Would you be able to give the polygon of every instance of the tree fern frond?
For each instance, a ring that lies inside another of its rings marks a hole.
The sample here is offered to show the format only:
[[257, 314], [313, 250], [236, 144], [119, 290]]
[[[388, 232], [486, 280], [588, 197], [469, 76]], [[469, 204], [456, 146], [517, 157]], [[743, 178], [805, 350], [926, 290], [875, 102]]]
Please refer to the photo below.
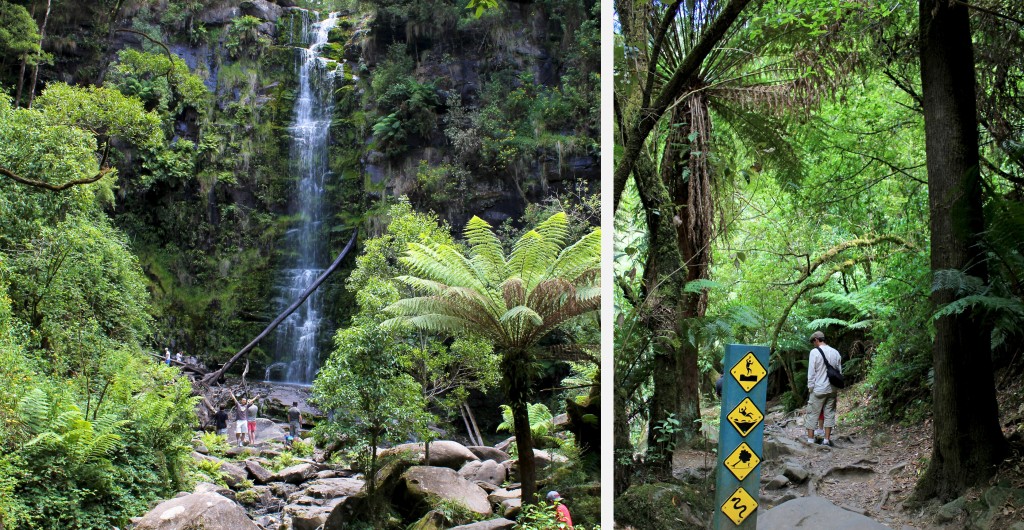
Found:
[[505, 307], [514, 307], [525, 303], [526, 295], [526, 291], [524, 283], [521, 278], [515, 277], [507, 280], [501, 285]]
[[715, 289], [721, 287], [721, 284], [712, 280], [706, 279], [697, 279], [686, 283], [683, 290], [688, 293], [699, 293], [705, 289]]
[[475, 215], [467, 224], [464, 235], [470, 246], [471, 265], [490, 283], [498, 283], [504, 275], [506, 263], [503, 248], [499, 239], [493, 232], [490, 224]]
[[755, 146], [758, 158], [768, 167], [775, 170], [780, 180], [785, 183], [799, 183], [803, 175], [803, 164], [792, 145], [779, 133], [787, 129], [767, 114], [727, 105], [716, 99], [710, 99], [711, 108], [723, 117], [722, 123], [733, 129], [744, 142]]
[[959, 299], [947, 305], [935, 313], [933, 318], [936, 319], [961, 313], [970, 308], [977, 307], [983, 310], [999, 314], [1007, 315], [1020, 320], [1024, 320], [1024, 303], [1017, 299], [993, 296], [981, 295], [971, 295]]
[[573, 244], [562, 251], [550, 268], [550, 275], [571, 280], [576, 279], [586, 271], [600, 267], [601, 235], [600, 229], [595, 229]]
[[543, 319], [535, 310], [523, 305], [519, 305], [508, 310], [498, 319], [502, 322], [509, 322], [515, 319], [527, 319], [536, 326], [543, 324]]
[[560, 249], [565, 246], [569, 234], [569, 230], [566, 213], [562, 212], [558, 212], [536, 226], [534, 230], [546, 240], [552, 243]]
[[943, 290], [952, 290], [955, 296], [974, 295], [978, 295], [982, 294], [986, 291], [986, 287], [983, 281], [978, 277], [966, 274], [962, 271], [954, 269], [944, 269], [935, 271], [933, 275], [932, 286], [932, 292]]
[[818, 330], [832, 326], [839, 326], [843, 328], [848, 328], [851, 324], [846, 320], [828, 317], [829, 318], [822, 318], [814, 320], [807, 325], [807, 328], [813, 330]]
[[556, 259], [560, 249], [554, 242], [547, 240], [538, 232], [532, 230], [523, 234], [515, 244], [512, 252], [509, 257], [507, 268], [509, 276], [518, 276], [524, 280], [526, 290], [530, 291], [548, 269], [548, 265]]

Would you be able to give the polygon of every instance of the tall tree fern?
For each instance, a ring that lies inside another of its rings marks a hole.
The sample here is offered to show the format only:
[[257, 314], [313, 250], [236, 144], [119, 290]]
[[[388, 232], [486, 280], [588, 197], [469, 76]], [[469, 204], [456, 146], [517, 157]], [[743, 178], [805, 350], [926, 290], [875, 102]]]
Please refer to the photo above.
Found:
[[470, 333], [490, 340], [502, 357], [503, 386], [512, 411], [515, 435], [519, 449], [519, 464], [524, 502], [533, 502], [536, 489], [536, 473], [533, 452], [525, 449], [533, 447], [528, 410], [535, 351], [543, 338], [576, 317], [597, 310], [600, 304], [599, 272], [600, 268], [600, 229], [595, 229], [571, 245], [567, 245], [568, 223], [565, 213], [557, 213], [521, 236], [507, 256], [491, 225], [475, 216], [469, 221], [464, 233], [469, 246], [468, 253], [451, 244], [412, 244], [402, 260], [415, 275], [400, 276], [400, 280], [424, 295], [400, 300], [386, 309], [397, 317], [386, 323], [403, 322], [424, 330], [452, 333]]

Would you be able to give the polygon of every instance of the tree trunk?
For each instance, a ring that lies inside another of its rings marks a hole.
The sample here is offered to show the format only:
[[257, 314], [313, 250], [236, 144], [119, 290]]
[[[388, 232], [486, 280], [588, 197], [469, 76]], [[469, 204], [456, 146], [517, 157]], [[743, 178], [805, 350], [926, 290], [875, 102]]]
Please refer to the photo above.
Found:
[[33, 71], [29, 88], [27, 108], [31, 108], [34, 98], [35, 90], [40, 64], [42, 60], [42, 46], [45, 35], [52, 4], [51, 0], [47, 0], [47, 8], [45, 13], [43, 22], [40, 29], [39, 54], [38, 59], [33, 67]]
[[527, 404], [524, 400], [514, 400], [511, 405], [513, 417], [514, 431], [518, 453], [518, 466], [522, 491], [522, 499], [523, 505], [536, 503], [536, 466], [533, 449], [532, 433], [530, 426]]
[[[921, 67], [931, 225], [931, 271], [956, 269], [987, 282], [985, 255], [978, 243], [984, 230], [979, 162], [973, 49], [967, 9], [961, 4], [937, 0], [919, 0]], [[970, 308], [959, 314], [938, 319], [933, 347], [934, 376], [933, 395], [934, 444], [931, 461], [914, 494], [915, 501], [935, 496], [944, 501], [957, 497], [969, 486], [985, 483], [995, 472], [1007, 451], [1007, 444], [1000, 430], [991, 361], [990, 337], [992, 326], [979, 311]], [[932, 300], [938, 309], [956, 299], [956, 293], [949, 289], [933, 291]]]
[[15, 107], [21, 106], [20, 105], [21, 98], [24, 85], [24, 80], [27, 63], [27, 58], [22, 58], [19, 71], [18, 82], [16, 90]]

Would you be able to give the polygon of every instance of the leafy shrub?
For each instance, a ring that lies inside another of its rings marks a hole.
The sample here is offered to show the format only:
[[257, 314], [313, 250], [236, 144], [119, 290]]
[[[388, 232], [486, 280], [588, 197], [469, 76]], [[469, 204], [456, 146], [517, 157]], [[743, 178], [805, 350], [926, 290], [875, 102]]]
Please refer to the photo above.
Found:
[[300, 457], [307, 458], [313, 455], [315, 449], [314, 444], [297, 439], [292, 442], [291, 452]]
[[293, 453], [287, 451], [282, 452], [272, 460], [270, 466], [272, 470], [276, 472], [291, 466], [295, 465], [299, 462]]
[[200, 440], [210, 453], [221, 458], [227, 451], [231, 447], [226, 436], [211, 432], [204, 432], [200, 434]]

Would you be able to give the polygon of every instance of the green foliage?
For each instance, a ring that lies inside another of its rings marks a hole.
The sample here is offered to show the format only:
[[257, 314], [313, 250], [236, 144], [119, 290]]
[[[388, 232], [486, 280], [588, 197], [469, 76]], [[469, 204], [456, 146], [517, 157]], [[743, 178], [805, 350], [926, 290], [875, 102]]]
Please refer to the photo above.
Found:
[[469, 524], [486, 519], [486, 517], [470, 509], [464, 504], [456, 500], [436, 497], [430, 497], [427, 501], [433, 511], [438, 512], [444, 519], [449, 527]]
[[[522, 510], [516, 520], [516, 524], [512, 528], [515, 530], [556, 530], [568, 528], [568, 525], [557, 521], [554, 504], [541, 503], [523, 506]], [[574, 528], [580, 530], [600, 530], [600, 525], [595, 525], [591, 527], [577, 523], [574, 521]]]
[[20, 59], [28, 59], [40, 52], [39, 44], [40, 38], [37, 25], [29, 13], [23, 6], [0, 0], [0, 41], [0, 57], [14, 57]]
[[202, 432], [200, 435], [200, 442], [206, 447], [210, 454], [219, 457], [223, 457], [227, 451], [231, 446], [228, 440], [227, 436], [218, 434], [214, 432]]
[[392, 44], [388, 50], [387, 58], [376, 69], [371, 84], [377, 105], [377, 111], [381, 116], [372, 127], [373, 135], [379, 149], [389, 156], [398, 155], [407, 149], [410, 138], [425, 138], [434, 130], [437, 120], [436, 113], [440, 104], [436, 87], [430, 83], [421, 83], [411, 76], [413, 66], [412, 59], [407, 55], [404, 44]]
[[299, 463], [299, 461], [296, 457], [295, 454], [290, 451], [283, 451], [272, 460], [270, 466], [272, 470], [276, 472]]
[[184, 60], [177, 56], [168, 57], [165, 53], [150, 53], [128, 48], [120, 51], [116, 62], [112, 66], [106, 82], [115, 87], [126, 95], [138, 97], [145, 105], [148, 110], [155, 110], [162, 114], [176, 116], [187, 108], [191, 108], [201, 112], [205, 110], [210, 99], [209, 93], [200, 77], [190, 72]]
[[[529, 417], [530, 429], [535, 440], [548, 436], [554, 429], [553, 421], [553, 416], [548, 407], [541, 403], [533, 403], [527, 405], [527, 409]], [[502, 418], [502, 422], [495, 428], [499, 432], [513, 432], [513, 422], [512, 409], [507, 405], [501, 405], [500, 407]]]
[[257, 28], [263, 23], [261, 19], [248, 15], [243, 16], [233, 19], [228, 29], [225, 41], [225, 47], [232, 58], [236, 58], [244, 53], [251, 57], [258, 57], [270, 43], [270, 39], [260, 33]]
[[311, 443], [296, 439], [292, 443], [291, 452], [300, 457], [305, 458], [312, 457], [315, 449], [315, 446]]
[[205, 474], [212, 479], [219, 479], [220, 475], [220, 470], [222, 466], [222, 462], [218, 460], [199, 459], [196, 464], [197, 470], [200, 472]]

